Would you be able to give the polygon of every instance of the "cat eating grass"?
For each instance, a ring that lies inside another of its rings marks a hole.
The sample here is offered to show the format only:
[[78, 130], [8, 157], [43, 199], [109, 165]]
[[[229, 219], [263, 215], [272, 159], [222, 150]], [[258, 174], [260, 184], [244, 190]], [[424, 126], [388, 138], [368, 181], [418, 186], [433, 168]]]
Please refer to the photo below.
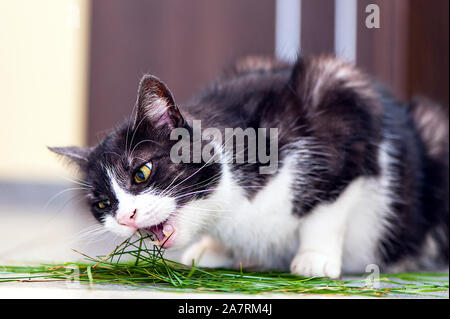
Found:
[[[111, 132], [98, 145], [90, 147], [54, 147], [50, 149], [78, 165], [84, 175], [83, 182], [88, 185], [87, 196], [93, 215], [108, 230], [125, 238], [139, 231], [153, 234], [158, 245], [168, 249], [184, 249], [183, 263], [209, 267], [240, 267], [264, 270], [288, 270], [298, 275], [338, 278], [344, 273], [364, 272], [368, 265], [375, 264], [383, 271], [428, 270], [448, 266], [449, 219], [448, 192], [448, 117], [440, 107], [423, 98], [417, 98], [406, 106], [394, 98], [385, 88], [353, 66], [332, 57], [299, 58], [293, 65], [267, 58], [250, 58], [242, 60], [225, 72], [185, 105], [178, 106], [168, 87], [156, 77], [147, 74], [141, 79], [133, 116]], [[204, 128], [213, 129], [215, 136], [223, 134], [230, 128], [239, 129], [244, 136], [232, 136], [231, 141], [242, 140], [227, 148], [230, 139], [199, 139], [193, 130], [196, 120]], [[261, 173], [267, 163], [252, 160], [251, 152], [265, 154], [269, 150], [276, 155], [276, 169], [270, 173]], [[261, 129], [277, 129], [276, 141], [266, 132], [263, 136]], [[173, 160], [180, 151], [187, 152], [186, 160]], [[172, 134], [176, 129], [188, 133], [186, 138]], [[206, 159], [204, 153], [214, 153]]]

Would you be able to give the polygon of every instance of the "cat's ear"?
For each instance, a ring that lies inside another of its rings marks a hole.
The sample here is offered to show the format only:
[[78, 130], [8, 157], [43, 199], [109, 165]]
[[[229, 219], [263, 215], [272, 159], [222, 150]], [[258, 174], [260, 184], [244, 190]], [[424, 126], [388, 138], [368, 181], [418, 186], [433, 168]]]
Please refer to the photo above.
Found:
[[148, 125], [153, 128], [158, 129], [165, 127], [172, 129], [183, 126], [185, 125], [185, 121], [175, 102], [172, 94], [165, 83], [164, 83], [156, 77], [151, 75], [145, 75], [140, 82], [137, 101], [137, 108], [134, 126], [136, 128], [142, 125]]
[[71, 162], [72, 162], [80, 166], [80, 167], [84, 167], [88, 162], [88, 158], [90, 151], [91, 153], [91, 148], [87, 147], [81, 147], [71, 146], [69, 147], [48, 147], [49, 150], [59, 155], [63, 156]]

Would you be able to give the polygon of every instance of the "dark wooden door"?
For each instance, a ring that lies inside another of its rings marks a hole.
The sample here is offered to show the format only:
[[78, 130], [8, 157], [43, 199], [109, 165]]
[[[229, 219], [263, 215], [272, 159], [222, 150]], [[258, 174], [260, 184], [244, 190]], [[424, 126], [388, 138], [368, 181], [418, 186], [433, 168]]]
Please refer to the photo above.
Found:
[[[183, 103], [196, 91], [237, 58], [246, 55], [266, 55], [273, 56], [275, 51], [276, 0], [96, 0], [92, 2], [89, 74], [88, 143], [95, 143], [106, 131], [130, 115], [135, 100], [137, 87], [140, 77], [146, 73], [154, 74], [167, 83], [173, 92], [178, 103]], [[407, 100], [414, 94], [424, 94], [448, 107], [449, 99], [448, 87], [449, 83], [449, 0], [358, 0], [356, 64], [387, 84], [399, 98]], [[334, 53], [334, 0], [302, 0], [301, 15], [301, 53], [306, 54]], [[373, 3], [380, 7], [380, 29], [369, 29], [365, 27], [366, 6]]]
[[92, 2], [88, 127], [89, 143], [96, 143], [103, 134], [130, 114], [135, 101], [138, 82], [143, 74], [148, 73], [156, 75], [168, 84], [180, 104], [198, 89], [217, 74], [219, 70], [237, 58], [244, 55], [273, 55], [274, 49], [275, 15], [275, 1], [271, 0], [163, 0], [97, 0]]

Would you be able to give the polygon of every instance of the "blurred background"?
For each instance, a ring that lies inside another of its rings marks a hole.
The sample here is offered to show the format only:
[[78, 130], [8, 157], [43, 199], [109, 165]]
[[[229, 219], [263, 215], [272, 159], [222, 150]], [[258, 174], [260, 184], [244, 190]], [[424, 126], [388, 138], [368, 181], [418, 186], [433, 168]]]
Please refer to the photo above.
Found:
[[71, 252], [72, 248], [91, 254], [105, 253], [116, 243], [116, 239], [96, 232], [96, 224], [83, 204], [76, 185], [77, 172], [48, 151], [45, 146], [88, 145], [97, 143], [109, 129], [129, 116], [135, 100], [138, 81], [144, 73], [152, 73], [167, 83], [180, 105], [237, 58], [247, 55], [268, 55], [292, 62], [300, 51], [305, 55], [332, 53], [349, 60], [390, 86], [399, 98], [406, 101], [414, 94], [426, 95], [449, 109], [449, 0], [195, 0], [0, 0], [0, 263], [62, 261], [79, 256]]

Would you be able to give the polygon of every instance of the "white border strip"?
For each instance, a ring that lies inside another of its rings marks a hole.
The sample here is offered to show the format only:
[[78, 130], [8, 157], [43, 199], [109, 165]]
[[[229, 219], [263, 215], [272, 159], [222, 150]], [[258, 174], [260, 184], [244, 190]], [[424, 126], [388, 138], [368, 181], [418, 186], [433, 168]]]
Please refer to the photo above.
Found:
[[353, 63], [356, 61], [356, 47], [357, 35], [356, 31], [357, 11], [357, 0], [335, 0], [335, 55]]
[[275, 38], [275, 54], [278, 59], [284, 60], [290, 62], [295, 61], [300, 51], [301, 9], [301, 0], [276, 0]]

